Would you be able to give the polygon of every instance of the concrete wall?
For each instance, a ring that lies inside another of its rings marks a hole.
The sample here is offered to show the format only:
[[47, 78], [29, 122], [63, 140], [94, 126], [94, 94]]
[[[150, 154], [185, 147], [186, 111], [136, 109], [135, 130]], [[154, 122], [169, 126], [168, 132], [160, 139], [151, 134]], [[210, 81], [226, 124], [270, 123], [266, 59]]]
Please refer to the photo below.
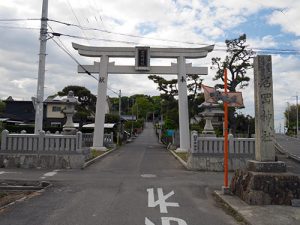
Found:
[[8, 167], [33, 168], [55, 168], [59, 169], [64, 168], [80, 168], [85, 162], [88, 152], [83, 149], [82, 144], [82, 135], [80, 131], [75, 135], [67, 135], [47, 134], [43, 131], [38, 134], [28, 134], [24, 133], [20, 134], [11, 134], [6, 130], [2, 131], [0, 155], [0, 167], [10, 168]]
[[85, 161], [85, 155], [81, 154], [42, 154], [10, 153], [0, 153], [0, 168], [32, 168], [55, 169], [62, 169], [77, 168], [81, 168]]

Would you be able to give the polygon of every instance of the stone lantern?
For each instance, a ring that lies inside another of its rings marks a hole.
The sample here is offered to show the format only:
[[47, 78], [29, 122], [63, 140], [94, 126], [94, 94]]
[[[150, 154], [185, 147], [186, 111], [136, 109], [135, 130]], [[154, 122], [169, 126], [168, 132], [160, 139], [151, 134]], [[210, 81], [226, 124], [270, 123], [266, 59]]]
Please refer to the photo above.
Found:
[[208, 136], [215, 136], [215, 132], [212, 123], [213, 118], [224, 114], [224, 111], [221, 109], [220, 108], [219, 104], [215, 103], [211, 103], [203, 102], [199, 107], [199, 108], [203, 108], [205, 110], [199, 115], [202, 115], [204, 117], [205, 121], [205, 126], [203, 131], [203, 135]]
[[67, 98], [66, 98], [61, 101], [65, 102], [66, 106], [63, 112], [66, 116], [67, 119], [65, 124], [63, 127], [63, 134], [69, 135], [74, 134], [76, 133], [76, 129], [73, 122], [73, 117], [76, 112], [75, 110], [75, 106], [80, 103], [78, 101], [75, 97], [73, 91], [69, 91]]

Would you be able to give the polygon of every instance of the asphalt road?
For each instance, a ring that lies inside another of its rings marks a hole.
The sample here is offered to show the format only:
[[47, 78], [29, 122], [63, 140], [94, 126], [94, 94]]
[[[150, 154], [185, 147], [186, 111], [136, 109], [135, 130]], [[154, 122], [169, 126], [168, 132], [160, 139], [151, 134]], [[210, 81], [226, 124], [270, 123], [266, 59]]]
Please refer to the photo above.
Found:
[[300, 158], [300, 140], [299, 138], [291, 137], [288, 136], [283, 134], [276, 134], [275, 136], [276, 140], [281, 146], [284, 150], [294, 155], [295, 155]]
[[221, 188], [224, 173], [200, 172], [186, 171], [178, 161], [157, 142], [154, 132], [150, 124], [138, 138], [84, 170], [41, 171], [37, 170], [0, 170], [0, 179], [42, 179], [50, 181], [54, 185], [39, 195], [13, 205], [0, 213], [0, 225], [145, 225], [230, 225], [237, 224], [234, 219], [226, 214], [216, 206], [211, 194], [213, 190]]

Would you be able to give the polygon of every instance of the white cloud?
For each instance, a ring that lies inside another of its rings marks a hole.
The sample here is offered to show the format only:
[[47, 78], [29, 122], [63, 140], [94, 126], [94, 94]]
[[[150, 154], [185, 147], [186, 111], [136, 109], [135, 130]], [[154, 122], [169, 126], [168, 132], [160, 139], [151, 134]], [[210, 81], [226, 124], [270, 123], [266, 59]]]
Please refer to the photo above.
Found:
[[299, 36], [300, 34], [300, 25], [298, 22], [300, 19], [299, 9], [300, 7], [300, 2], [298, 1], [294, 1], [292, 5], [287, 5], [283, 8], [275, 11], [269, 16], [268, 21], [271, 25], [280, 25], [282, 29], [282, 31], [295, 34], [295, 35]]
[[276, 48], [274, 47], [278, 46], [278, 41], [277, 43], [273, 36], [269, 35], [268, 35], [261, 38], [252, 39], [248, 39], [247, 42], [248, 43], [250, 48]]

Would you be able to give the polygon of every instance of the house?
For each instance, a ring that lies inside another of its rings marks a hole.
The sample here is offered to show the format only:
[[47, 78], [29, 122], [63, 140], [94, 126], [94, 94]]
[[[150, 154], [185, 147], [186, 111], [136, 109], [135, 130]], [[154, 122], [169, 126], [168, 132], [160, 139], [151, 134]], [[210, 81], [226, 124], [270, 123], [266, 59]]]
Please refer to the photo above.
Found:
[[[44, 114], [44, 127], [61, 127], [65, 124], [66, 120], [63, 110], [66, 106], [66, 102], [63, 100], [67, 98], [67, 96], [56, 96], [54, 97], [48, 97], [44, 102], [45, 107]], [[83, 124], [82, 123], [79, 118], [73, 117], [74, 122], [75, 126], [79, 126], [79, 123]], [[109, 102], [107, 97], [105, 108], [106, 115], [108, 112], [109, 114]], [[95, 119], [93, 118], [89, 118], [93, 121]]]
[[66, 96], [60, 97], [61, 96], [58, 96], [54, 97], [48, 97], [44, 102], [44, 127], [61, 127], [65, 124], [66, 120], [64, 113], [62, 111], [66, 106], [65, 102], [62, 100], [67, 97]]
[[5, 107], [4, 111], [0, 116], [0, 120], [6, 123], [14, 125], [20, 124], [24, 125], [25, 124], [34, 124], [35, 118], [35, 112], [34, 107], [32, 101], [28, 101], [14, 100], [11, 96], [2, 102], [6, 103], [5, 104]]

